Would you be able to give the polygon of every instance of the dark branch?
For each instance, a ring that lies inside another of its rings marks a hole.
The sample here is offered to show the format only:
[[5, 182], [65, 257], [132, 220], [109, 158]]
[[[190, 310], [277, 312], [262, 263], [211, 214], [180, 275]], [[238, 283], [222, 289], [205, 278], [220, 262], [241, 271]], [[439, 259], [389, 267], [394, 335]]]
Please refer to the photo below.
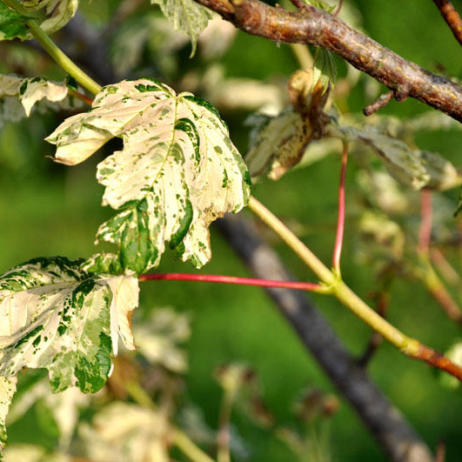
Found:
[[450, 0], [433, 0], [438, 9], [451, 30], [454, 36], [458, 42], [462, 45], [462, 20], [460, 16], [454, 7]]
[[296, 12], [288, 12], [281, 8], [274, 8], [258, 0], [236, 0], [233, 5], [226, 0], [194, 0], [213, 10], [242, 30], [250, 34], [261, 36], [278, 42], [297, 43], [307, 43], [330, 50], [343, 58], [361, 71], [370, 75], [393, 91], [396, 99], [401, 100], [408, 96], [446, 113], [457, 120], [462, 121], [462, 87], [444, 77], [434, 74], [407, 60], [363, 34], [353, 29], [341, 20], [323, 11], [311, 6], [306, 6]]
[[[400, 413], [387, 399], [373, 383], [365, 372], [347, 351], [330, 326], [314, 306], [303, 294], [283, 289], [265, 289], [281, 312], [297, 333], [301, 341], [310, 351], [341, 393], [354, 407], [362, 420], [393, 462], [434, 462], [433, 457], [425, 444], [417, 435]], [[225, 237], [236, 252], [257, 277], [281, 280], [292, 280], [291, 276], [281, 263], [275, 252], [262, 242], [255, 231], [242, 219], [232, 216], [220, 221], [219, 226]]]

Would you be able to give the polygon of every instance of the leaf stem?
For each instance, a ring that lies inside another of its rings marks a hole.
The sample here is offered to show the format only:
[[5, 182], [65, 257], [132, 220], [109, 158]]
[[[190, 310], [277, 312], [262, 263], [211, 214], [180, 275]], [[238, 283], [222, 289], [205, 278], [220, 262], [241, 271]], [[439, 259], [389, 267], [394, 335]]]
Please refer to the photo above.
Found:
[[[204, 452], [181, 430], [174, 426], [170, 426], [170, 436], [173, 443], [193, 462], [214, 462], [212, 458], [211, 458]], [[141, 386], [137, 383], [132, 381], [126, 384], [126, 390], [135, 402], [141, 406], [155, 411], [157, 409], [151, 398]]]
[[325, 291], [324, 287], [317, 283], [269, 280], [219, 275], [201, 274], [177, 273], [168, 273], [164, 274], [158, 273], [152, 274], [144, 274], [139, 276], [139, 281], [165, 280], [176, 281], [182, 281], [205, 282], [216, 283], [233, 284], [254, 286], [280, 288], [309, 291], [323, 292]]
[[301, 242], [289, 228], [261, 203], [255, 197], [251, 196], [248, 205], [249, 209], [256, 215], [284, 241], [293, 251], [315, 274], [323, 282], [328, 285], [334, 285], [338, 280], [329, 269]]
[[320, 279], [330, 289], [332, 294], [358, 317], [380, 334], [393, 345], [399, 349], [407, 356], [425, 361], [434, 367], [444, 370], [462, 381], [462, 368], [447, 358], [416, 340], [404, 334], [383, 318], [370, 307], [337, 276], [330, 270], [296, 237], [294, 233], [255, 198], [251, 197], [249, 201], [249, 208], [256, 215], [278, 235]]
[[431, 238], [432, 224], [432, 194], [430, 190], [425, 190], [425, 189], [421, 191], [421, 220], [419, 232], [418, 252], [428, 254], [430, 245]]
[[[25, 23], [34, 37], [55, 62], [85, 88], [92, 93], [95, 94], [99, 93], [102, 87], [89, 76], [66, 55], [41, 28], [37, 22], [33, 19], [26, 19]], [[20, 14], [24, 14], [24, 8], [18, 0], [2, 0], [8, 7]]]
[[341, 168], [340, 181], [338, 195], [338, 216], [336, 236], [333, 255], [333, 270], [340, 276], [341, 273], [340, 268], [340, 261], [343, 243], [345, 220], [345, 182], [346, 170], [348, 155], [348, 144], [343, 141], [343, 148], [341, 160]]
[[232, 409], [234, 398], [234, 392], [231, 390], [225, 390], [225, 392], [221, 404], [219, 420], [219, 428], [217, 436], [217, 444], [218, 448], [217, 453], [217, 462], [231, 462], [230, 451], [230, 442], [231, 438], [230, 431], [230, 426]]

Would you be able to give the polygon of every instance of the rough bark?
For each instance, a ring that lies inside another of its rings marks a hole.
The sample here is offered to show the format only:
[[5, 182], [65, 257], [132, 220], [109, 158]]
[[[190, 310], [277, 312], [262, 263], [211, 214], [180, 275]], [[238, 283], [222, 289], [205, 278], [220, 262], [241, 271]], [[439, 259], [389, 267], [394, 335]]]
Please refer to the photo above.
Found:
[[462, 87], [446, 78], [433, 73], [402, 57], [360, 32], [355, 30], [338, 18], [312, 6], [306, 6], [295, 12], [290, 12], [278, 7], [272, 7], [258, 0], [241, 0], [231, 3], [227, 0], [194, 0], [213, 10], [242, 30], [250, 34], [261, 36], [277, 42], [298, 43], [307, 43], [327, 49], [340, 56], [361, 71], [368, 74], [392, 90], [396, 99], [400, 101], [408, 97], [414, 98], [449, 115], [457, 120], [462, 121]]

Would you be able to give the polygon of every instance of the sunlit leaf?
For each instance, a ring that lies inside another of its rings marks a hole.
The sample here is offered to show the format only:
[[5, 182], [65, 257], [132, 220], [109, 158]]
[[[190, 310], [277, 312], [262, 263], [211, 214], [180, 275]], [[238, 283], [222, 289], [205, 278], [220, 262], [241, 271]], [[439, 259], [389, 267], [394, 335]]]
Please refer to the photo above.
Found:
[[1, 458], [2, 449], [6, 443], [7, 437], [5, 422], [9, 407], [16, 389], [16, 384], [17, 380], [16, 377], [4, 377], [0, 376], [0, 456]]
[[[246, 205], [249, 193], [248, 172], [239, 153], [230, 141], [228, 130], [216, 111], [209, 103], [189, 93], [175, 94], [172, 89], [156, 81], [144, 79], [136, 81], [125, 81], [104, 88], [96, 97], [91, 111], [68, 118], [46, 139], [58, 146], [55, 159], [59, 162], [72, 165], [83, 161], [114, 136], [120, 136], [125, 144], [123, 150], [117, 151], [98, 165], [98, 181], [106, 187], [102, 203], [121, 211], [99, 228], [97, 236], [98, 240], [113, 243], [119, 247], [120, 268], [129, 268], [139, 273], [158, 264], [167, 243], [179, 253], [184, 261], [189, 260], [199, 268], [211, 258], [208, 226], [213, 221], [228, 212], [236, 212]], [[97, 269], [100, 260], [90, 264]]]
[[127, 316], [138, 304], [138, 282], [135, 276], [102, 276], [89, 275], [80, 269], [81, 261], [71, 261], [61, 257], [45, 259], [36, 259], [12, 269], [0, 277], [0, 377], [14, 377], [23, 367], [48, 369], [53, 391], [62, 391], [71, 386], [77, 386], [84, 392], [95, 392], [104, 385], [111, 368], [111, 354], [116, 354], [119, 334], [128, 349], [134, 347]]
[[213, 17], [210, 10], [192, 0], [151, 0], [151, 4], [158, 4], [166, 17], [171, 23], [175, 29], [185, 32], [191, 38], [192, 47], [191, 56], [194, 56], [198, 38], [207, 25], [208, 21]]

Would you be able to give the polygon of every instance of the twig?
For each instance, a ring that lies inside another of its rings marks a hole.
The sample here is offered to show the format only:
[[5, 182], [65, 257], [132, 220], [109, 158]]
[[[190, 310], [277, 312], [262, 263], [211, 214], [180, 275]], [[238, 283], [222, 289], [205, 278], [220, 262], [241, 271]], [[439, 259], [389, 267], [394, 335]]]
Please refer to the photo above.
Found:
[[432, 248], [430, 251], [431, 260], [447, 282], [453, 286], [456, 286], [461, 283], [461, 277], [449, 262], [444, 255], [440, 250], [436, 248]]
[[433, 0], [438, 9], [451, 30], [454, 36], [458, 42], [462, 45], [462, 20], [459, 14], [454, 7], [450, 0]]
[[290, 0], [293, 5], [297, 8], [302, 8], [306, 6], [307, 4], [302, 0]]
[[303, 69], [309, 69], [313, 68], [314, 62], [313, 58], [307, 46], [303, 44], [293, 43], [290, 46], [302, 70]]
[[392, 90], [380, 96], [379, 97], [376, 101], [367, 106], [363, 109], [363, 112], [365, 116], [369, 116], [386, 106], [393, 98], [394, 94]]
[[431, 238], [432, 224], [432, 194], [430, 190], [422, 190], [421, 195], [421, 221], [419, 231], [418, 252], [428, 254], [429, 252]]
[[380, 334], [389, 342], [406, 355], [412, 358], [422, 360], [434, 367], [441, 368], [462, 382], [462, 367], [456, 364], [432, 349], [423, 345], [417, 340], [407, 336], [380, 316], [370, 307], [336, 275], [327, 268], [286, 226], [255, 198], [251, 197], [248, 205], [250, 210], [278, 235], [320, 279], [325, 286], [338, 300], [358, 317]]
[[219, 420], [219, 428], [217, 436], [217, 444], [218, 448], [217, 453], [217, 462], [231, 462], [230, 451], [230, 442], [231, 438], [230, 431], [230, 426], [232, 407], [234, 399], [234, 392], [225, 389], [221, 404]]
[[326, 291], [320, 284], [304, 282], [282, 281], [267, 280], [230, 276], [203, 274], [169, 273], [165, 274], [157, 273], [152, 274], [144, 274], [139, 276], [140, 281], [166, 280], [175, 281], [186, 281], [201, 282], [218, 283], [244, 285], [265, 287], [282, 288], [298, 290], [321, 292]]
[[[358, 362], [358, 366], [365, 368], [369, 363], [376, 351], [383, 341], [383, 337], [377, 332], [373, 332], [366, 348], [363, 354], [359, 357]], [[376, 294], [377, 300], [377, 312], [383, 317], [385, 317], [386, 310], [388, 306], [389, 300], [389, 296], [384, 292], [380, 292]]]
[[81, 93], [76, 90], [70, 89], [68, 90], [70, 94], [79, 99], [88, 105], [91, 106], [93, 102], [93, 99], [84, 94]]
[[333, 256], [333, 270], [339, 275], [341, 274], [340, 263], [343, 242], [345, 223], [345, 182], [348, 153], [348, 145], [345, 141], [343, 144], [343, 149], [341, 159], [341, 168], [340, 181], [338, 195], [338, 217], [336, 235]]
[[435, 462], [445, 462], [446, 456], [446, 445], [444, 441], [440, 441], [437, 446]]
[[[304, 294], [288, 290], [267, 288], [265, 289], [283, 315], [292, 326], [305, 346], [310, 351], [340, 392], [356, 410], [365, 425], [393, 462], [434, 462], [431, 452], [400, 413], [373, 383], [364, 370], [358, 366], [355, 359], [347, 351], [325, 319]], [[268, 279], [291, 280], [291, 276], [274, 251], [261, 241], [258, 232], [241, 218], [236, 216], [230, 216], [218, 222], [220, 229], [230, 244], [256, 277]]]
[[338, 4], [337, 8], [333, 14], [333, 16], [337, 17], [339, 14], [342, 8], [344, 0], [339, 0], [339, 4]]
[[194, 0], [213, 10], [242, 30], [251, 34], [265, 37], [277, 42], [298, 43], [307, 43], [330, 50], [343, 58], [361, 71], [368, 74], [395, 92], [395, 98], [401, 100], [407, 96], [415, 98], [428, 105], [444, 112], [457, 120], [462, 121], [462, 87], [440, 75], [434, 74], [407, 60], [358, 31], [353, 29], [338, 18], [309, 5], [295, 12], [289, 12], [282, 9], [272, 7], [258, 0], [240, 0], [231, 5], [226, 0]]
[[[32, 19], [29, 19], [24, 22], [34, 37], [50, 56], [60, 67], [71, 75], [78, 82], [91, 93], [96, 94], [101, 90], [101, 86], [89, 76], [80, 68], [61, 50], [57, 46], [50, 38], [40, 27], [36, 21]], [[2, 0], [8, 7], [18, 12], [21, 12], [23, 7], [18, 0]]]
[[460, 308], [446, 288], [431, 264], [428, 254], [420, 254], [420, 258], [423, 269], [422, 271], [417, 270], [417, 277], [419, 277], [425, 285], [427, 289], [449, 318], [457, 323], [462, 324], [462, 312]]

